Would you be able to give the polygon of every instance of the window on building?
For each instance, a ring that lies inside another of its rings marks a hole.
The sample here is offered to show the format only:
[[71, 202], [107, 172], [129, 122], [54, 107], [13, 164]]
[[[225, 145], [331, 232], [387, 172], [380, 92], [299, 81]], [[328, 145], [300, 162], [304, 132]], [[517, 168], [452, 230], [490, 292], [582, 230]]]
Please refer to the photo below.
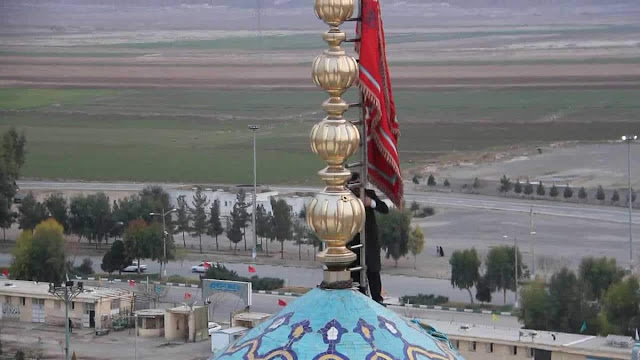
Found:
[[516, 346], [512, 346], [511, 349], [511, 355], [515, 355], [514, 356], [518, 354], [518, 347]]
[[529, 358], [533, 358], [535, 355], [535, 349], [533, 348], [527, 348], [527, 357]]
[[44, 299], [40, 299], [32, 298], [32, 304], [35, 305], [44, 305]]
[[71, 302], [71, 310], [75, 310], [75, 302]]
[[88, 314], [91, 311], [95, 311], [95, 303], [83, 303], [83, 311]]
[[495, 352], [494, 351], [494, 344], [492, 343], [487, 343], [486, 345], [485, 343], [486, 352], [491, 353]]
[[456, 349], [459, 349], [460, 347], [460, 341], [458, 340], [456, 340], [455, 345]]
[[26, 297], [22, 297], [21, 300], [21, 302], [22, 306], [26, 306]]
[[120, 309], [121, 303], [120, 304], [120, 299], [113, 299], [111, 302], [111, 310], [113, 310]]
[[9, 296], [5, 296], [5, 302], [7, 305], [11, 305], [12, 303], [12, 298]]
[[477, 347], [477, 345], [476, 341], [473, 341], [469, 343], [469, 351], [475, 352]]

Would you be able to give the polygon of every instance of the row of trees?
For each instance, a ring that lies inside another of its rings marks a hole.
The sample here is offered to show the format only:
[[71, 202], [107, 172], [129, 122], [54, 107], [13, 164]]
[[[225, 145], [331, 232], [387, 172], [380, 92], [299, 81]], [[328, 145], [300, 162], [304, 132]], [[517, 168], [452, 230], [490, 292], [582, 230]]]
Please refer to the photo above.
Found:
[[[506, 305], [506, 294], [507, 290], [515, 291], [517, 280], [521, 278], [526, 266], [523, 265], [521, 253], [512, 246], [500, 246], [491, 249], [487, 255], [485, 262], [485, 273], [481, 275], [480, 271], [482, 262], [475, 248], [463, 250], [457, 250], [453, 252], [450, 258], [451, 272], [451, 285], [460, 289], [468, 291], [471, 303], [474, 303], [471, 289], [476, 287], [476, 300], [483, 302], [490, 302], [492, 298], [491, 294], [496, 291], [503, 291], [504, 302]], [[518, 258], [517, 276], [516, 273], [516, 255]]]
[[[61, 194], [57, 193], [49, 195], [43, 202], [39, 202], [31, 192], [24, 197], [20, 206], [17, 218], [20, 229], [27, 230], [33, 230], [36, 225], [49, 218], [55, 219], [63, 228], [65, 234], [73, 234], [78, 236], [78, 242], [84, 238], [97, 246], [104, 241], [121, 236], [127, 224], [133, 220], [142, 219], [148, 222], [156, 220], [150, 213], [169, 208], [169, 197], [162, 187], [156, 186], [148, 186], [135, 195], [111, 202], [108, 196], [101, 192], [94, 194], [73, 196], [69, 201]], [[171, 221], [168, 216], [168, 227], [172, 227]]]
[[[522, 184], [518, 178], [514, 184], [505, 174], [500, 180], [499, 192], [506, 194], [512, 190], [517, 194], [522, 194], [528, 196], [532, 196], [534, 193], [539, 196], [546, 196], [547, 191], [541, 180], [535, 187], [527, 178], [526, 183]], [[595, 199], [602, 201], [606, 201], [606, 194], [604, 189], [602, 186], [598, 186], [595, 195]], [[574, 190], [567, 184], [562, 191], [562, 196], [566, 199], [571, 199], [574, 195]], [[548, 195], [554, 198], [558, 197], [560, 194], [560, 189], [554, 183], [548, 191]], [[579, 199], [586, 200], [589, 196], [586, 189], [584, 187], [580, 187], [577, 195]], [[610, 198], [611, 203], [616, 203], [620, 201], [620, 193], [615, 189]], [[632, 202], [636, 202], [636, 195], [632, 189], [631, 196]], [[629, 202], [629, 197], [627, 193], [626, 201]]]
[[17, 184], [21, 169], [25, 160], [25, 151], [26, 139], [24, 134], [19, 134], [13, 127], [2, 134], [0, 146], [0, 226], [3, 230], [3, 239], [6, 239], [6, 229], [10, 228], [17, 218], [17, 214], [10, 209], [18, 189]]
[[615, 259], [601, 258], [585, 258], [581, 263], [577, 275], [565, 267], [552, 276], [548, 284], [538, 280], [523, 287], [521, 294], [521, 309], [518, 316], [527, 328], [552, 331], [608, 335], [608, 334], [635, 335], [635, 329], [640, 328], [640, 284], [635, 276], [626, 276], [623, 270], [616, 265]]

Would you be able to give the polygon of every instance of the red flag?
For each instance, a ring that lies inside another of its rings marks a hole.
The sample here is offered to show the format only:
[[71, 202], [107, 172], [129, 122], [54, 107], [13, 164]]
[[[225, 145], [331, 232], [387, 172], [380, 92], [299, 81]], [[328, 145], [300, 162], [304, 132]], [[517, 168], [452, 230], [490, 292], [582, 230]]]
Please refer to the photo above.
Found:
[[190, 300], [192, 296], [190, 293], [186, 292], [185, 291], [184, 298], [186, 300]]
[[248, 266], [248, 269], [249, 273], [256, 273], [256, 268], [252, 266]]
[[134, 280], [129, 280], [128, 283], [130, 287], [135, 287], [136, 284]]
[[9, 273], [8, 269], [4, 268], [2, 270], [2, 276], [3, 276], [7, 278], [9, 277]]
[[278, 305], [283, 307], [287, 306], [287, 302], [283, 301], [285, 300], [279, 299], [278, 300]]
[[208, 262], [204, 262], [203, 265], [205, 269], [210, 269], [211, 267], [211, 263]]
[[361, 41], [356, 44], [356, 51], [360, 54], [359, 67], [359, 79], [358, 86], [364, 96], [365, 121], [367, 126], [368, 172], [370, 182], [386, 194], [397, 207], [402, 207], [403, 197], [403, 183], [397, 146], [400, 133], [395, 111], [395, 107], [386, 55], [386, 45], [379, 0], [361, 0], [362, 8], [362, 20], [358, 26], [357, 31], [360, 35]]

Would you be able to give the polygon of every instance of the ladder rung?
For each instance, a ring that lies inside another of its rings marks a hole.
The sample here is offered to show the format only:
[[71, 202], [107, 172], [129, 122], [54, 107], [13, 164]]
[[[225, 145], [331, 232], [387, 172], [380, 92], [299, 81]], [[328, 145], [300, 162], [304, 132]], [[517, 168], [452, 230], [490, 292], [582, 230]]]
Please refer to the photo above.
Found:
[[345, 167], [348, 169], [362, 167], [362, 163], [360, 162], [355, 163], [347, 164]]
[[350, 250], [359, 249], [363, 247], [363, 244], [358, 244], [356, 245], [355, 245], [349, 248]]
[[351, 39], [348, 39], [343, 42], [350, 43], [360, 42], [362, 40], [359, 38], [355, 38]]
[[354, 18], [349, 18], [344, 21], [347, 22], [361, 21], [362, 18], [360, 17], [352, 17]]
[[358, 267], [349, 268], [349, 271], [354, 272], [358, 271], [362, 271], [364, 268], [361, 266], [356, 266]]

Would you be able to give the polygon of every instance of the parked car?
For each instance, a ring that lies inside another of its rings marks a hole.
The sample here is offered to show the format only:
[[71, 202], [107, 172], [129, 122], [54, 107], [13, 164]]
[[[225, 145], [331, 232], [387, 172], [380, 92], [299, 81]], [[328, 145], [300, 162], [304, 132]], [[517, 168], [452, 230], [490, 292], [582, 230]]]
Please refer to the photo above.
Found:
[[211, 263], [203, 261], [197, 265], [195, 265], [191, 267], [192, 273], [206, 273], [207, 270], [212, 266]]
[[[133, 262], [122, 270], [124, 272], [138, 272], [138, 262], [136, 261], [131, 261]], [[147, 269], [147, 265], [144, 264], [140, 264], [139, 268], [140, 270], [140, 272], [145, 272]]]

